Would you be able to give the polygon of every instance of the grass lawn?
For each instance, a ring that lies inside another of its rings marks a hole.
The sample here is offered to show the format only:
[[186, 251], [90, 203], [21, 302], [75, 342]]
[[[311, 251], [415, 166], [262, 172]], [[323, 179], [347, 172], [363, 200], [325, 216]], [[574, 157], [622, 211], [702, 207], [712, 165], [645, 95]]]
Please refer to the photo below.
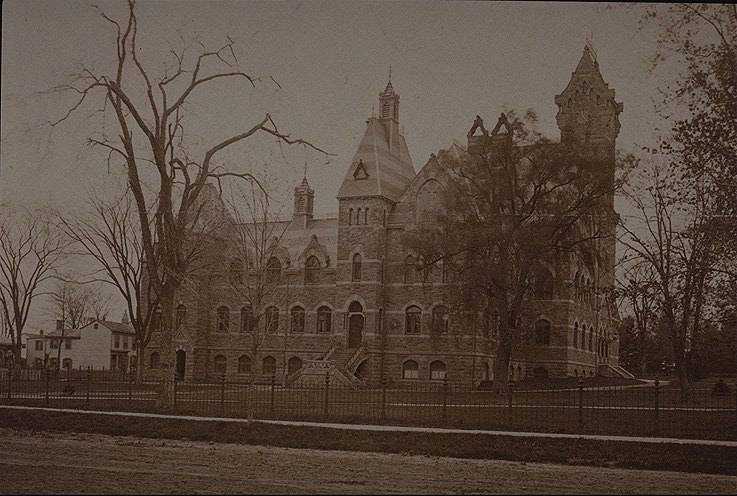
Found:
[[450, 433], [384, 432], [346, 430], [316, 427], [283, 426], [260, 423], [206, 422], [182, 419], [144, 418], [49, 411], [15, 410], [0, 409], [0, 427], [34, 431], [79, 432], [129, 436], [300, 448], [397, 453], [479, 459], [497, 459], [517, 461], [612, 467], [711, 473], [737, 475], [737, 448], [710, 446], [602, 441], [583, 439], [549, 439]]

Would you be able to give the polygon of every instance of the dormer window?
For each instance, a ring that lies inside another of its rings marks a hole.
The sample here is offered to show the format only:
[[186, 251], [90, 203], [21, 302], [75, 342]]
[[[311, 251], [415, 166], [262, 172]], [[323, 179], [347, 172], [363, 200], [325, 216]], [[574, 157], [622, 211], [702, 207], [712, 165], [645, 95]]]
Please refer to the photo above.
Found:
[[368, 179], [369, 175], [368, 174], [365, 166], [361, 159], [359, 161], [354, 172], [353, 176], [355, 180], [363, 180]]

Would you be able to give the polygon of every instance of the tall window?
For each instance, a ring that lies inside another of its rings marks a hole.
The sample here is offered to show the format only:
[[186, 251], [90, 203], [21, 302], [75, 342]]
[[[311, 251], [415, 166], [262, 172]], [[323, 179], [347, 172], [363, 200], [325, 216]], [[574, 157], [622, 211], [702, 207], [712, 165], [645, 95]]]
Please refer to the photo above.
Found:
[[153, 369], [158, 369], [160, 366], [160, 354], [157, 352], [152, 352], [150, 356], [150, 368]]
[[304, 332], [305, 320], [305, 309], [299, 306], [294, 306], [291, 311], [291, 328], [292, 332], [299, 333]]
[[265, 328], [267, 333], [276, 333], [278, 329], [279, 325], [279, 309], [275, 306], [270, 306], [266, 308], [265, 315]]
[[317, 333], [331, 333], [331, 309], [326, 306], [320, 306], [317, 311]]
[[362, 209], [360, 208], [358, 208], [357, 211], [356, 219], [356, 223], [357, 225], [361, 224], [361, 213]]
[[351, 207], [349, 210], [348, 223], [348, 225], [352, 225], [353, 221], [353, 210]]
[[280, 260], [276, 257], [271, 257], [268, 262], [267, 267], [267, 276], [266, 278], [268, 283], [273, 284], [278, 282], [281, 276], [282, 265]]
[[589, 351], [594, 351], [593, 344], [593, 329], [591, 329], [589, 333], [589, 338], [588, 347]]
[[549, 321], [545, 320], [538, 320], [535, 324], [535, 344], [537, 345], [546, 346], [550, 345], [550, 340], [551, 326]]
[[364, 224], [368, 225], [368, 216], [369, 210], [367, 207], [364, 211]]
[[313, 284], [319, 282], [320, 263], [317, 257], [311, 256], [305, 261], [305, 284]]
[[582, 327], [580, 339], [580, 349], [585, 350], [586, 348], [586, 326], [585, 323]]
[[152, 315], [151, 322], [151, 328], [156, 331], [160, 331], [162, 323], [162, 311], [160, 307], [157, 307], [154, 311]]
[[221, 374], [225, 374], [227, 369], [227, 358], [223, 355], [217, 355], [214, 359], [214, 369], [215, 373]]
[[356, 253], [353, 257], [352, 262], [352, 281], [360, 281], [362, 277], [362, 258], [360, 254]]
[[229, 332], [230, 317], [229, 308], [226, 306], [221, 306], [217, 308], [217, 330], [220, 332]]
[[253, 311], [251, 305], [247, 305], [242, 307], [240, 312], [241, 316], [240, 329], [242, 333], [251, 333], [253, 330]]
[[422, 313], [420, 308], [416, 306], [411, 306], [406, 309], [405, 329], [407, 334], [421, 334], [421, 317]]
[[574, 280], [575, 296], [575, 300], [580, 301], [581, 288], [580, 287], [580, 276], [579, 272], [576, 272]]
[[573, 346], [574, 348], [578, 348], [578, 337], [579, 331], [578, 326], [578, 322], [574, 322], [573, 342]]
[[72, 369], [73, 365], [72, 359], [68, 358], [64, 358], [62, 361], [62, 368], [65, 369]]
[[402, 368], [402, 379], [419, 379], [419, 368], [417, 362], [413, 360], [409, 360], [404, 362]]
[[436, 380], [442, 380], [446, 378], [446, 372], [447, 368], [444, 362], [437, 360], [439, 361], [433, 361], [430, 365], [430, 369], [431, 379]]
[[241, 355], [238, 360], [238, 373], [245, 374], [251, 372], [252, 364], [251, 359], [246, 355]]
[[179, 329], [183, 326], [185, 321], [187, 309], [185, 305], [181, 304], [179, 304], [176, 309], [176, 328]]
[[415, 262], [413, 257], [410, 255], [405, 258], [404, 277], [404, 284], [412, 284], [414, 281], [414, 277], [416, 270]]
[[244, 269], [243, 264], [240, 259], [236, 259], [231, 262], [229, 276], [230, 274], [230, 280], [232, 284], [241, 284], [243, 281], [243, 271]]
[[548, 269], [544, 267], [539, 267], [535, 275], [534, 288], [535, 295], [538, 299], [549, 300], [553, 298], [554, 286], [554, 280], [552, 275]]
[[276, 372], [276, 362], [275, 358], [271, 356], [268, 356], [263, 359], [262, 364], [262, 370], [263, 374], [268, 375], [274, 375]]
[[[68, 350], [72, 348], [72, 340], [70, 339], [65, 339], [65, 349], [67, 349]], [[127, 343], [127, 339], [126, 337], [126, 341]]]
[[[449, 315], [448, 308], [441, 305], [439, 305], [434, 308], [432, 312], [433, 332], [437, 334], [447, 334], [449, 326]], [[484, 328], [487, 335], [488, 335], [488, 325], [485, 325]], [[488, 313], [486, 313], [487, 318], [486, 320], [488, 324]]]

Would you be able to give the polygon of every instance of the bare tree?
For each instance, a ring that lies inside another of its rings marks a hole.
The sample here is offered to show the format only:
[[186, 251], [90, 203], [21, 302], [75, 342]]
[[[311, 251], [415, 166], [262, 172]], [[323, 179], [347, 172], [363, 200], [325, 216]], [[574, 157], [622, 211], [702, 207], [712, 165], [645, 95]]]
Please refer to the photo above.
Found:
[[[162, 308], [161, 331], [158, 337], [163, 369], [160, 407], [170, 409], [173, 401], [174, 355], [173, 345], [175, 295], [187, 273], [187, 258], [184, 253], [191, 227], [196, 224], [201, 211], [197, 201], [209, 178], [218, 181], [229, 178], [257, 181], [250, 173], [239, 173], [214, 164], [213, 159], [225, 149], [262, 132], [288, 144], [298, 143], [324, 152], [303, 139], [294, 139], [279, 130], [271, 115], [267, 114], [256, 123], [212, 145], [197, 159], [189, 153], [185, 142], [189, 137], [185, 130], [185, 110], [193, 95], [223, 80], [240, 80], [254, 87], [259, 80], [240, 70], [232, 39], [213, 51], [200, 44], [202, 50], [192, 61], [185, 49], [170, 51], [175, 64], [158, 77], [145, 68], [142, 49], [137, 44], [138, 23], [134, 0], [128, 0], [128, 18], [122, 23], [102, 13], [102, 17], [116, 29], [115, 72], [106, 75], [86, 66], [72, 83], [58, 88], [78, 94], [78, 98], [65, 115], [52, 124], [61, 123], [95, 94], [104, 98], [104, 108], [112, 109], [119, 129], [116, 137], [105, 136], [90, 138], [90, 144], [106, 149], [109, 159], [115, 157], [121, 160], [127, 172], [129, 186], [134, 197], [141, 230], [141, 242], [146, 262], [146, 273]], [[147, 200], [146, 191], [152, 191], [156, 198]], [[151, 181], [147, 180], [148, 172], [153, 172]], [[218, 66], [223, 70], [211, 71]]]
[[232, 232], [234, 236], [233, 251], [236, 257], [226, 262], [228, 266], [224, 268], [227, 273], [230, 286], [234, 293], [244, 301], [241, 318], [241, 331], [250, 334], [252, 351], [255, 361], [266, 334], [276, 332], [278, 317], [270, 313], [266, 310], [279, 304], [287, 295], [282, 287], [287, 280], [284, 251], [282, 241], [290, 222], [278, 221], [272, 209], [269, 196], [253, 184], [248, 187], [239, 188], [233, 195], [230, 206], [233, 216]]
[[625, 258], [644, 267], [655, 275], [653, 282], [657, 289], [661, 311], [661, 318], [671, 343], [677, 376], [683, 399], [687, 398], [689, 381], [688, 374], [688, 356], [693, 341], [699, 333], [704, 312], [707, 287], [714, 263], [714, 239], [709, 230], [708, 198], [701, 194], [701, 202], [697, 205], [684, 200], [678, 189], [677, 164], [669, 163], [667, 168], [656, 164], [644, 170], [644, 184], [624, 192], [637, 213], [621, 219], [619, 240], [626, 249]]
[[59, 222], [63, 230], [71, 240], [81, 248], [83, 254], [95, 261], [98, 268], [96, 272], [102, 281], [113, 286], [125, 301], [127, 313], [135, 333], [137, 355], [139, 359], [137, 370], [137, 379], [141, 380], [143, 372], [143, 365], [141, 358], [151, 339], [153, 315], [158, 306], [158, 298], [150, 286], [151, 280], [145, 276], [145, 260], [140, 232], [131, 196], [127, 193], [121, 198], [106, 202], [98, 198], [89, 199], [87, 216], [79, 216], [74, 218], [60, 217]]
[[[534, 131], [534, 114], [529, 113], [523, 119], [503, 115], [483, 147], [459, 159], [446, 153], [439, 156], [444, 170], [448, 171], [443, 209], [408, 236], [407, 243], [419, 253], [423, 261], [421, 269], [442, 262], [453, 273], [460, 290], [456, 293], [462, 305], [474, 314], [480, 311], [493, 315], [498, 324], [498, 337], [494, 370], [494, 389], [501, 392], [508, 391], [508, 370], [515, 348], [525, 339], [531, 323], [523, 322], [525, 304], [552, 285], [552, 275], [546, 273], [545, 266], [554, 266], [559, 254], [579, 256], [588, 264], [596, 263], [595, 241], [612, 235], [613, 219], [605, 204], [615, 189], [613, 164], [600, 164], [596, 156], [584, 154], [576, 144], [554, 144]], [[468, 135], [473, 134], [481, 121], [479, 117]], [[502, 126], [506, 126], [506, 134], [497, 134]]]
[[49, 221], [49, 215], [38, 212], [21, 214], [6, 211], [0, 221], [0, 305], [2, 305], [5, 332], [10, 335], [16, 364], [21, 364], [21, 338], [27, 322], [34, 299], [43, 293], [43, 287], [53, 276], [63, 254], [65, 244], [62, 238]]

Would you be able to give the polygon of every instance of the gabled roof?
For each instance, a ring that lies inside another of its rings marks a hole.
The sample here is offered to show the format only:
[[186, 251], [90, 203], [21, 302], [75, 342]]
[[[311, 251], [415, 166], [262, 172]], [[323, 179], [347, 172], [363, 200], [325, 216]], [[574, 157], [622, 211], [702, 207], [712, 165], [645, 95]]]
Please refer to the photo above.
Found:
[[338, 199], [353, 197], [376, 196], [382, 196], [394, 202], [398, 201], [403, 192], [415, 176], [415, 172], [406, 142], [403, 136], [399, 133], [398, 124], [391, 119], [382, 119], [371, 117], [367, 122], [367, 128], [350, 165], [337, 195]]
[[85, 329], [96, 323], [100, 325], [105, 327], [112, 332], [122, 333], [129, 334], [135, 334], [135, 332], [131, 325], [117, 322], [102, 320], [93, 320], [81, 328]]

